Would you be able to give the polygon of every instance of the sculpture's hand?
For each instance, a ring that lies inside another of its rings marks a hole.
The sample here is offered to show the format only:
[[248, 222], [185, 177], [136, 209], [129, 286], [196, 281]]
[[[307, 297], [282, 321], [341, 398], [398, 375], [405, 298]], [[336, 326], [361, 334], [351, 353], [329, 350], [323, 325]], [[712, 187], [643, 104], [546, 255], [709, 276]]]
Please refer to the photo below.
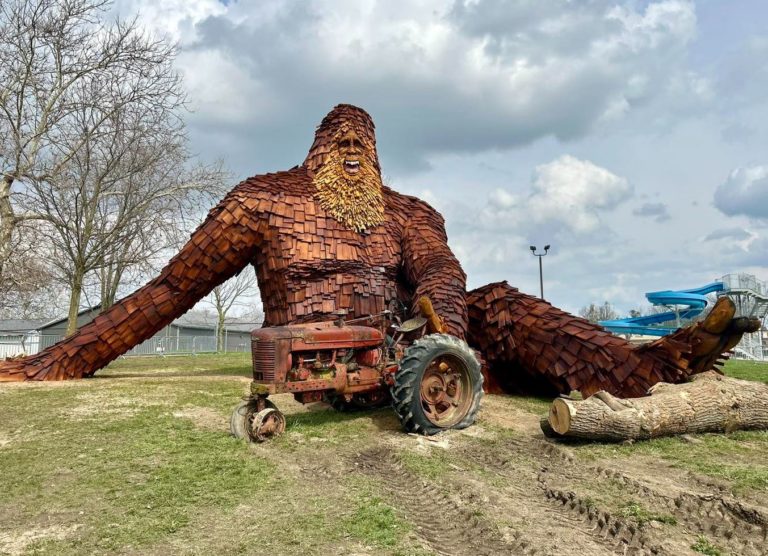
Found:
[[0, 362], [0, 382], [22, 380], [24, 380], [24, 376], [25, 358], [1, 361]]

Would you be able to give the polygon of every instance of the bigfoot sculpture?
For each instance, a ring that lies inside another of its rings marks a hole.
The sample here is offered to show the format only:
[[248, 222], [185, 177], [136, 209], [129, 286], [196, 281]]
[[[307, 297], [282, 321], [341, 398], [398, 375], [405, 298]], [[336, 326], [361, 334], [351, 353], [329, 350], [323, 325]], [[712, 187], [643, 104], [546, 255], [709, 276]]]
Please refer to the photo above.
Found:
[[218, 285], [253, 263], [255, 267], [265, 312], [265, 326], [331, 319], [334, 312], [346, 308], [352, 318], [380, 312], [394, 305], [411, 306], [419, 296], [428, 295], [450, 333], [467, 340], [485, 357], [490, 387], [526, 389], [535, 385], [566, 393], [575, 388], [587, 396], [599, 389], [626, 396], [641, 396], [658, 380], [674, 382], [712, 367], [719, 355], [737, 343], [743, 331], [755, 323], [733, 319], [733, 304], [720, 303], [708, 321], [639, 349], [597, 327], [500, 282], [466, 293], [464, 272], [448, 246], [442, 217], [426, 203], [382, 186], [373, 123], [367, 112], [350, 105], [338, 105], [322, 120], [304, 164], [287, 171], [252, 177], [237, 185], [213, 210], [160, 275], [61, 342], [31, 357], [0, 363], [0, 380], [56, 380], [89, 376], [177, 318]]

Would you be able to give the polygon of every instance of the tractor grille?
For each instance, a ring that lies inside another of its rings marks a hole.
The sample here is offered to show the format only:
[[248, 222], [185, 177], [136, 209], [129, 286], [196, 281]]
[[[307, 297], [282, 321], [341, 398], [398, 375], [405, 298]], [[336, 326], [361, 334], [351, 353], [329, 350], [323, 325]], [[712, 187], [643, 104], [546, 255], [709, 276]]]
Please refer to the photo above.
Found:
[[272, 340], [262, 340], [254, 338], [252, 341], [252, 354], [254, 373], [254, 379], [262, 381], [275, 381], [275, 365], [276, 343]]

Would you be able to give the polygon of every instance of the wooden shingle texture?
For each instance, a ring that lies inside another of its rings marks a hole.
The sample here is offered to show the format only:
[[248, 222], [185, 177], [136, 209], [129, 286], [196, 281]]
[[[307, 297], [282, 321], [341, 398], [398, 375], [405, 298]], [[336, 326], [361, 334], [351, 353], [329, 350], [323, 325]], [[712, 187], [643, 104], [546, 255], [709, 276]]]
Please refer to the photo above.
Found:
[[480, 350], [487, 363], [492, 385], [523, 388], [538, 382], [558, 391], [580, 390], [587, 395], [601, 388], [619, 395], [643, 395], [649, 386], [660, 380], [675, 382], [703, 369], [689, 367], [693, 336], [684, 334], [638, 351], [622, 339], [500, 282], [466, 293], [466, 275], [448, 246], [443, 217], [425, 202], [381, 185], [384, 221], [366, 230], [350, 229], [329, 214], [317, 199], [313, 177], [329, 158], [340, 130], [352, 128], [363, 139], [369, 162], [380, 176], [373, 122], [367, 112], [350, 105], [339, 105], [320, 123], [305, 163], [288, 171], [254, 176], [237, 185], [208, 215], [183, 248], [152, 281], [120, 301], [65, 340], [31, 357], [0, 363], [0, 380], [57, 380], [89, 376], [179, 317], [217, 286], [251, 264], [255, 266], [267, 326], [331, 319], [335, 310], [346, 309], [352, 318], [405, 307], [409, 312], [421, 295], [427, 295], [450, 333], [465, 339]]

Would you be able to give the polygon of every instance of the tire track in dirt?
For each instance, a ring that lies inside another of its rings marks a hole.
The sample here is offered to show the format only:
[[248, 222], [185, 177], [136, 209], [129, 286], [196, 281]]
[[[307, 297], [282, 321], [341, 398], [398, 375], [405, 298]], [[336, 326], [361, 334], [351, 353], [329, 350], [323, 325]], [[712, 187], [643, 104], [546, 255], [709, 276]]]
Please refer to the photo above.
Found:
[[559, 460], [563, 465], [544, 465], [539, 475], [540, 486], [547, 499], [556, 504], [561, 504], [564, 510], [577, 514], [602, 537], [615, 539], [624, 543], [628, 550], [657, 552], [661, 549], [652, 543], [642, 529], [629, 520], [618, 518], [596, 508], [594, 504], [568, 489], [553, 488], [550, 483], [567, 483], [581, 480], [612, 479], [621, 484], [623, 490], [638, 497], [639, 501], [649, 503], [666, 510], [691, 531], [706, 535], [728, 550], [744, 556], [761, 556], [767, 553], [764, 547], [768, 541], [766, 516], [760, 510], [735, 499], [718, 494], [702, 494], [689, 491], [678, 485], [676, 494], [662, 492], [620, 471], [608, 467], [584, 465], [566, 450], [550, 442], [534, 438], [519, 438], [491, 450], [477, 450], [467, 455], [487, 468], [506, 476], [517, 475], [518, 471], [510, 469], [509, 462], [522, 453], [544, 464], [543, 458]]
[[404, 467], [388, 448], [377, 448], [358, 455], [352, 462], [357, 471], [377, 478], [389, 497], [395, 501], [397, 507], [405, 512], [408, 518], [415, 526], [417, 534], [438, 554], [449, 556], [477, 555], [482, 556], [492, 556], [502, 554], [529, 556], [540, 556], [545, 554], [537, 550], [529, 540], [518, 537], [511, 543], [505, 542], [500, 533], [485, 520], [479, 518], [472, 508], [459, 503], [452, 497], [447, 495], [442, 488], [413, 474]]
[[614, 516], [598, 508], [592, 503], [572, 492], [551, 488], [547, 482], [548, 466], [543, 465], [537, 475], [535, 485], [519, 486], [519, 480], [526, 472], [523, 466], [517, 464], [520, 453], [531, 456], [538, 465], [546, 463], [542, 458], [549, 455], [539, 445], [537, 439], [528, 439], [517, 438], [509, 441], [502, 447], [495, 445], [489, 449], [479, 446], [474, 446], [463, 454], [468, 458], [503, 477], [514, 480], [513, 490], [523, 491], [530, 496], [532, 492], [537, 492], [540, 498], [531, 502], [541, 504], [546, 501], [549, 510], [557, 513], [559, 522], [567, 524], [611, 552], [624, 555], [653, 555], [667, 553], [648, 539], [644, 530], [628, 520]]
[[759, 510], [731, 497], [724, 496], [721, 490], [716, 494], [701, 494], [684, 489], [682, 485], [678, 485], [679, 492], [672, 494], [661, 491], [616, 469], [599, 465], [590, 466], [578, 463], [575, 457], [565, 449], [547, 441], [535, 440], [544, 452], [566, 464], [562, 476], [569, 478], [590, 476], [596, 478], [611, 479], [618, 482], [626, 492], [634, 494], [640, 499], [665, 509], [681, 523], [693, 531], [713, 538], [716, 544], [743, 556], [764, 556], [768, 551], [764, 548], [768, 542], [768, 518]]

